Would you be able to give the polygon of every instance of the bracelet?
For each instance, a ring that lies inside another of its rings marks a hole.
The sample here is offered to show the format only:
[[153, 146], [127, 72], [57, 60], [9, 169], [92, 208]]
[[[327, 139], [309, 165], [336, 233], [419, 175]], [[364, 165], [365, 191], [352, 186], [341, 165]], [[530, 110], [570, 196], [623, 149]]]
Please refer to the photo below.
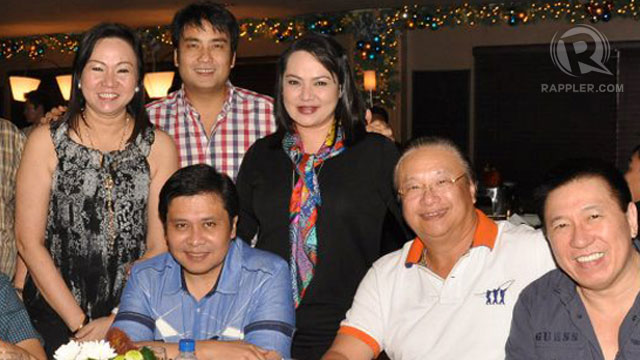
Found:
[[73, 334], [75, 338], [75, 336], [84, 326], [88, 324], [90, 320], [88, 316], [86, 314], [82, 323], [72, 334]]

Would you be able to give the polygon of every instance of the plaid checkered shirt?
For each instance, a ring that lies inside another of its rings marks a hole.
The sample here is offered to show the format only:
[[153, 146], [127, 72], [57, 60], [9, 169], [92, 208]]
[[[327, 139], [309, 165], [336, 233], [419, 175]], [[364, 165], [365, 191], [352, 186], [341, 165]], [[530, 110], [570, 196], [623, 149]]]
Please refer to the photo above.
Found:
[[4, 119], [0, 119], [0, 273], [5, 273], [8, 277], [12, 278], [14, 274], [16, 258], [16, 242], [14, 228], [15, 188], [16, 183], [15, 179], [25, 141], [25, 137], [19, 129], [9, 121]]
[[227, 81], [229, 93], [215, 124], [208, 137], [201, 120], [200, 115], [187, 99], [184, 87], [171, 93], [166, 97], [147, 105], [147, 109], [151, 122], [174, 138], [178, 150], [181, 167], [195, 164], [204, 163], [211, 165], [219, 171], [228, 175], [235, 181], [244, 154], [255, 141], [274, 132], [276, 128], [275, 119], [273, 113], [273, 98], [234, 86]]

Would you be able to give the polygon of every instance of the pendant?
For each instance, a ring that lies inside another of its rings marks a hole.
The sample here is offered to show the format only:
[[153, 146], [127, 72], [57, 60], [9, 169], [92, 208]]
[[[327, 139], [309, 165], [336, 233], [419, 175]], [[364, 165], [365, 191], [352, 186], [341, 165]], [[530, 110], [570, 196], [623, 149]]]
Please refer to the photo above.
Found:
[[[114, 182], [110, 174], [105, 178], [104, 182], [104, 186], [107, 191], [110, 191], [114, 186]], [[108, 195], [110, 199], [110, 194], [108, 194]]]

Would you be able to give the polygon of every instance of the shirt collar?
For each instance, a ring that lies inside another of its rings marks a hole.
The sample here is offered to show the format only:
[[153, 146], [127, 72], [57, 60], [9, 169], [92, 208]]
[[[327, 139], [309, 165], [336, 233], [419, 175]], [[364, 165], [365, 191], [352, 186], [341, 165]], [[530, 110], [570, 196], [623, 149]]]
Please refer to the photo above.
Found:
[[[246, 95], [239, 91], [237, 89], [228, 79], [226, 84], [228, 91], [228, 95], [222, 107], [221, 114], [226, 114], [231, 107], [233, 100], [236, 95], [242, 101]], [[180, 89], [177, 92], [177, 99], [181, 105], [187, 109], [192, 112], [197, 113], [197, 111], [188, 99], [184, 84], [182, 84]]]
[[[478, 220], [474, 233], [471, 247], [485, 246], [492, 250], [498, 233], [498, 228], [497, 224], [486, 216], [482, 211], [475, 209]], [[409, 268], [414, 264], [419, 263], [423, 254], [424, 246], [423, 241], [416, 237], [413, 241], [410, 248], [405, 261], [405, 266]]]
[[[237, 293], [241, 269], [243, 265], [242, 263], [243, 255], [242, 257], [243, 247], [242, 240], [232, 239], [229, 245], [229, 249], [225, 257], [221, 273], [217, 280], [216, 284], [213, 284], [211, 291], [205, 296], [209, 296], [216, 292], [230, 294]], [[171, 255], [172, 261], [169, 265], [172, 269], [171, 275], [166, 288], [168, 293], [174, 293], [180, 291], [188, 292], [184, 279], [181, 265]]]

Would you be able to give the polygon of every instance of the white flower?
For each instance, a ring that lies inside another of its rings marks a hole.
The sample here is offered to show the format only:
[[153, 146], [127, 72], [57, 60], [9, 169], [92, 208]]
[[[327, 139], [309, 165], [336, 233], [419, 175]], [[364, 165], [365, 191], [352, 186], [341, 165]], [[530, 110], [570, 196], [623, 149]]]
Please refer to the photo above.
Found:
[[109, 343], [103, 340], [98, 341], [78, 342], [71, 340], [70, 342], [58, 348], [54, 355], [54, 360], [108, 360], [117, 356], [115, 350], [111, 347]]
[[81, 350], [78, 356], [77, 360], [108, 360], [117, 356], [117, 354], [107, 341], [101, 340], [99, 341], [93, 341], [83, 342], [81, 346]]
[[56, 360], [75, 360], [78, 355], [81, 351], [81, 345], [77, 342], [73, 340], [66, 344], [61, 346], [55, 351], [54, 358]]

